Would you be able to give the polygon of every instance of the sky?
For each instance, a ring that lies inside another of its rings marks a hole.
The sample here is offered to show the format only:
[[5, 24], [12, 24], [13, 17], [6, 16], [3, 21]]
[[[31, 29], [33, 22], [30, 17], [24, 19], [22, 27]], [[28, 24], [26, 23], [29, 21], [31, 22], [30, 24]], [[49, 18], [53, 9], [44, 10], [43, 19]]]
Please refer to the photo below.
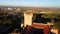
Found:
[[22, 6], [35, 7], [60, 7], [60, 0], [0, 0], [0, 6]]

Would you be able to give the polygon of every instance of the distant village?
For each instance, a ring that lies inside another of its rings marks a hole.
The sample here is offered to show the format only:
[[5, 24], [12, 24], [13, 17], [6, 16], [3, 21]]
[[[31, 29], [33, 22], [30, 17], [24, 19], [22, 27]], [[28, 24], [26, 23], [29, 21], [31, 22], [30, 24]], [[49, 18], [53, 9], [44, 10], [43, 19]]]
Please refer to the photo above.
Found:
[[56, 14], [60, 14], [60, 8], [46, 8], [34, 7], [9, 7], [11, 8], [7, 7], [2, 7], [4, 8], [0, 8], [0, 13], [11, 13], [9, 12], [16, 13], [21, 13], [25, 12], [29, 10], [32, 10], [33, 14], [34, 13], [46, 12], [46, 14], [49, 13]]

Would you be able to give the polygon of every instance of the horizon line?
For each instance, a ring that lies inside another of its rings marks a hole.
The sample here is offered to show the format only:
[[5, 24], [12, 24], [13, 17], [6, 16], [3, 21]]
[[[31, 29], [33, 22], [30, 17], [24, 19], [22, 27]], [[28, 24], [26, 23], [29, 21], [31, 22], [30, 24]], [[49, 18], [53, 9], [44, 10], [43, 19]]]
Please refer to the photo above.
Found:
[[[37, 6], [20, 6], [22, 5], [17, 6], [19, 5], [15, 6], [10, 5], [10, 7], [34, 7], [45, 8], [60, 8], [60, 7], [49, 7]], [[9, 7], [9, 5], [0, 5], [0, 6], [4, 6]]]

